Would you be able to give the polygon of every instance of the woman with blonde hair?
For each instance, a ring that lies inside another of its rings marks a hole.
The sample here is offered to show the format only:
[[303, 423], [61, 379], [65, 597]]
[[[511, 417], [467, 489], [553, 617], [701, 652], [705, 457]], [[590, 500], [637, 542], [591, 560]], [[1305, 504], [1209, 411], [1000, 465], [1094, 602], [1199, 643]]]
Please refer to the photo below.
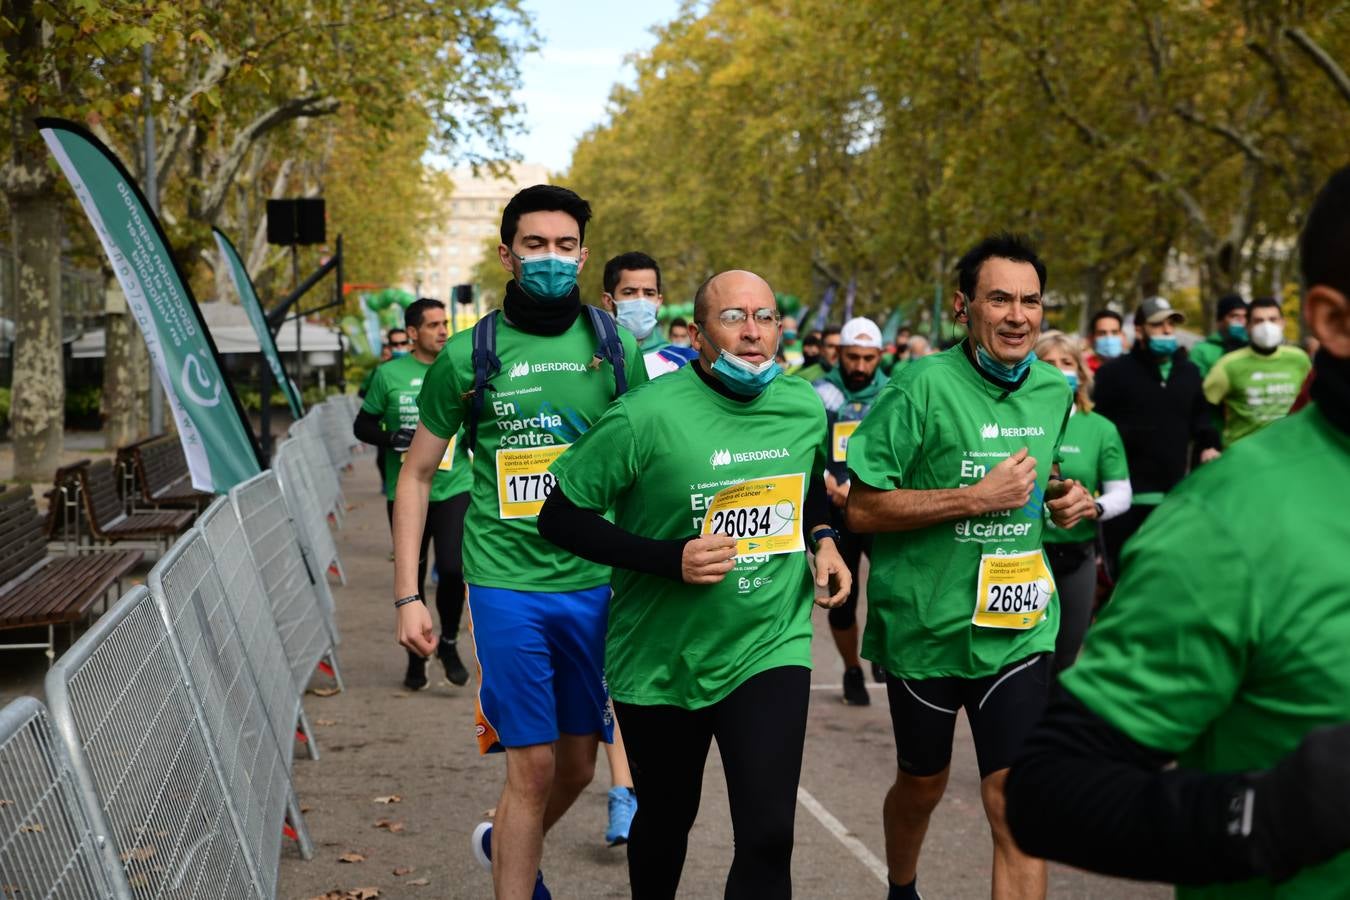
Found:
[[1096, 588], [1097, 522], [1120, 514], [1130, 508], [1132, 493], [1123, 445], [1119, 433], [1110, 420], [1091, 411], [1091, 375], [1084, 362], [1082, 350], [1077, 339], [1056, 331], [1043, 336], [1034, 349], [1037, 358], [1062, 370], [1076, 396], [1061, 447], [1061, 478], [1077, 480], [1096, 497], [1095, 515], [1065, 531], [1048, 522], [1044, 534], [1045, 549], [1054, 576], [1060, 604], [1060, 628], [1055, 647], [1055, 667], [1058, 672], [1072, 664], [1079, 651], [1092, 616]]

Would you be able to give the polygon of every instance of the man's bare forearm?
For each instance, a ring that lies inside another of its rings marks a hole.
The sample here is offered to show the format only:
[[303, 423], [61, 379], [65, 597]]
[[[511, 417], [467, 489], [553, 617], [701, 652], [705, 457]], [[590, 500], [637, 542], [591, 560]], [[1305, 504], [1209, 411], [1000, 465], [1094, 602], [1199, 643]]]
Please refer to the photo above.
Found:
[[393, 545], [395, 561], [394, 574], [394, 588], [396, 597], [408, 596], [418, 592], [418, 559], [420, 554], [421, 534], [425, 524], [432, 477], [421, 477], [410, 465], [404, 465], [400, 472], [395, 494], [392, 519], [393, 523]]
[[982, 514], [987, 511], [980, 502], [978, 492], [973, 488], [939, 489], [926, 490], [898, 489], [881, 491], [856, 482], [849, 494], [846, 510], [847, 523], [850, 530], [859, 533], [910, 531]]

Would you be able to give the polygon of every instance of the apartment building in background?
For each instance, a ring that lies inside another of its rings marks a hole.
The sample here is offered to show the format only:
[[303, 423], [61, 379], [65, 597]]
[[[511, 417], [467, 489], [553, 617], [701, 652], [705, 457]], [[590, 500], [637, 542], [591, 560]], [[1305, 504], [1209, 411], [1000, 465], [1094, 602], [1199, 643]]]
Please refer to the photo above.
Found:
[[[502, 209], [520, 188], [549, 181], [549, 172], [542, 164], [511, 164], [505, 177], [496, 178], [486, 169], [477, 177], [468, 167], [451, 172], [452, 192], [438, 202], [438, 215], [427, 235], [417, 265], [403, 276], [403, 287], [416, 295], [432, 297], [449, 303], [453, 286], [472, 282], [474, 268], [483, 255], [485, 243], [499, 234]], [[492, 289], [492, 285], [483, 285], [484, 290]]]

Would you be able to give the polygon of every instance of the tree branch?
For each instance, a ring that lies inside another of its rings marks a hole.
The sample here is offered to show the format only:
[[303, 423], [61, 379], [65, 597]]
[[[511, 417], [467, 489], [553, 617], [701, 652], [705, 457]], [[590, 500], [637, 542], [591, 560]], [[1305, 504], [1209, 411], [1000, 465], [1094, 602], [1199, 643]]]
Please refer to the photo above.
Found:
[[239, 63], [241, 58], [228, 56], [219, 52], [213, 52], [204, 71], [189, 88], [171, 102], [162, 115], [164, 126], [163, 142], [156, 156], [156, 173], [161, 184], [166, 182], [179, 154], [191, 138], [196, 127], [193, 107], [197, 99], [223, 82]]
[[1350, 104], [1350, 78], [1329, 53], [1300, 27], [1285, 27], [1283, 34], [1309, 57], [1311, 61], [1323, 71], [1345, 100]]
[[262, 114], [237, 134], [223, 160], [217, 169], [211, 186], [203, 201], [202, 218], [213, 224], [219, 216], [227, 196], [228, 189], [244, 162], [249, 149], [257, 140], [272, 130], [290, 121], [334, 114], [341, 104], [336, 97], [311, 95], [289, 99]]

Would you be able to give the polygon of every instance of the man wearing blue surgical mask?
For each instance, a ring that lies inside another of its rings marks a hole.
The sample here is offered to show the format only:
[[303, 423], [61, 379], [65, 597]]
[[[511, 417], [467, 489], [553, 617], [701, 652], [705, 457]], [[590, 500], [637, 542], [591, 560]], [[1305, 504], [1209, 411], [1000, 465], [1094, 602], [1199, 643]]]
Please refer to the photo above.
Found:
[[1134, 493], [1130, 510], [1102, 525], [1107, 565], [1114, 578], [1120, 575], [1120, 550], [1172, 488], [1178, 484], [1192, 467], [1191, 446], [1201, 464], [1219, 456], [1220, 439], [1203, 392], [1200, 371], [1179, 345], [1176, 326], [1186, 323], [1185, 315], [1160, 296], [1143, 301], [1135, 315], [1136, 340], [1130, 352], [1104, 364], [1096, 374], [1095, 411], [1113, 422], [1122, 437]]
[[661, 275], [657, 261], [641, 251], [631, 251], [610, 259], [604, 267], [602, 303], [614, 315], [619, 324], [637, 338], [649, 378], [675, 371], [697, 357], [697, 352], [688, 347], [678, 347], [666, 339], [659, 325], [659, 310], [663, 301]]

